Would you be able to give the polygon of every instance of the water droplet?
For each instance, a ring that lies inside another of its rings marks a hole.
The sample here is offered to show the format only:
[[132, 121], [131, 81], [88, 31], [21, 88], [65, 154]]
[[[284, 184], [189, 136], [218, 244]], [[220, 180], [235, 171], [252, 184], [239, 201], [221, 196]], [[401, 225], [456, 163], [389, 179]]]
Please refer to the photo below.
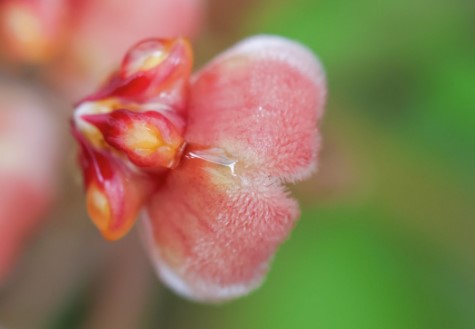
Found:
[[191, 159], [196, 158], [194, 159], [199, 159], [215, 164], [227, 167], [230, 169], [232, 175], [236, 177], [236, 165], [238, 161], [228, 156], [225, 151], [219, 148], [208, 148], [210, 149], [205, 149], [188, 151], [185, 156]]

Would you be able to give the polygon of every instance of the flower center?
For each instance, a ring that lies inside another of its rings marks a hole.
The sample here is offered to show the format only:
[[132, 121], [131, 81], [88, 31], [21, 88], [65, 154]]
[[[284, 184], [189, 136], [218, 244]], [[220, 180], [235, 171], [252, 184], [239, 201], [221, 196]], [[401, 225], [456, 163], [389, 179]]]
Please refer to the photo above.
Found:
[[180, 38], [171, 40], [152, 39], [139, 43], [128, 52], [123, 61], [121, 67], [98, 92], [79, 103], [75, 110], [72, 121], [72, 131], [81, 146], [80, 157], [87, 193], [88, 212], [94, 223], [105, 237], [113, 240], [122, 237], [132, 226], [138, 213], [153, 191], [160, 185], [165, 172], [177, 166], [185, 148], [184, 133], [185, 125], [183, 117], [192, 60], [191, 47], [185, 39]]

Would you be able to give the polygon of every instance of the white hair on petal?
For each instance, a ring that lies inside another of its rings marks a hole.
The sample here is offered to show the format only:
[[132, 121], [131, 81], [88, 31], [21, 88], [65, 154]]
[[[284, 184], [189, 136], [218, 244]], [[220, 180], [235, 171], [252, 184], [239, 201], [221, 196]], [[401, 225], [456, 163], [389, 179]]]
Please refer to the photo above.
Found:
[[202, 281], [198, 279], [193, 281], [193, 285], [183, 279], [186, 272], [186, 267], [175, 268], [173, 269], [165, 262], [161, 256], [159, 246], [157, 246], [153, 238], [153, 232], [148, 214], [144, 211], [141, 216], [142, 228], [142, 233], [145, 243], [145, 247], [150, 258], [157, 273], [164, 283], [178, 294], [190, 300], [198, 301], [219, 302], [245, 295], [262, 284], [263, 278], [258, 278], [253, 282], [245, 284], [238, 284], [223, 286]]
[[323, 68], [320, 62], [312, 51], [300, 43], [279, 36], [263, 35], [251, 37], [238, 43], [228, 51], [227, 51], [222, 55], [225, 56], [235, 53], [240, 53], [244, 54], [248, 53], [258, 57], [270, 58], [286, 62], [291, 66], [297, 69], [303, 73], [318, 81], [322, 81], [325, 76]]
[[[206, 68], [231, 57], [242, 55], [247, 56], [252, 56], [253, 59], [271, 59], [286, 63], [314, 81], [321, 94], [319, 98], [321, 103], [316, 106], [320, 113], [316, 113], [319, 119], [323, 114], [324, 102], [326, 98], [326, 77], [324, 69], [318, 57], [307, 47], [298, 42], [283, 37], [271, 35], [257, 35], [243, 40], [216, 57], [203, 68], [204, 71]], [[192, 82], [199, 76], [199, 72], [192, 77]]]

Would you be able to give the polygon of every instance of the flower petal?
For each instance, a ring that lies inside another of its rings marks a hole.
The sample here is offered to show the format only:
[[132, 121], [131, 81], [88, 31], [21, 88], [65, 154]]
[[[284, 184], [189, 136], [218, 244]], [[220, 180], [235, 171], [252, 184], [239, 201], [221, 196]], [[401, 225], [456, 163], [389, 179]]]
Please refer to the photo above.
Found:
[[168, 285], [182, 295], [191, 299], [214, 301], [224, 300], [243, 295], [259, 286], [267, 271], [268, 264], [280, 243], [285, 239], [298, 215], [298, 206], [293, 199], [288, 198], [279, 181], [270, 178], [248, 177], [239, 176], [240, 169], [233, 161], [217, 163], [216, 159], [223, 159], [210, 150], [188, 154], [178, 168], [170, 172], [163, 188], [154, 196], [145, 214], [145, 232], [148, 236], [148, 249], [159, 274]]
[[132, 47], [126, 55], [120, 68], [103, 87], [100, 91], [86, 98], [89, 101], [110, 98], [119, 98], [123, 101], [126, 100], [141, 103], [150, 102], [158, 102], [166, 104], [178, 110], [183, 110], [188, 82], [192, 64], [192, 51], [188, 40], [183, 38], [174, 39], [149, 39], [141, 41]]
[[136, 220], [137, 215], [154, 188], [154, 183], [148, 176], [133, 171], [119, 159], [108, 153], [95, 150], [82, 140], [81, 136], [73, 129], [73, 131], [80, 144], [81, 148], [79, 156], [79, 161], [83, 171], [84, 183], [86, 190], [86, 199], [89, 216], [105, 238], [109, 240], [116, 240], [122, 238], [133, 226]]
[[192, 143], [224, 149], [246, 163], [250, 172], [258, 171], [264, 174], [278, 177], [285, 181], [295, 181], [309, 176], [315, 167], [319, 139], [316, 124], [322, 114], [326, 91], [324, 75], [319, 64], [310, 51], [298, 44], [279, 37], [261, 36], [245, 40], [218, 57], [196, 75], [192, 84], [188, 126], [185, 139]]
[[9, 79], [0, 79], [0, 250], [0, 284], [2, 283], [17, 258], [20, 254], [27, 239], [41, 223], [55, 198], [58, 179], [58, 162], [62, 143], [58, 137], [59, 133], [53, 113], [49, 112], [50, 106], [49, 102], [40, 96], [36, 91]]
[[165, 167], [170, 168], [175, 166], [181, 153], [184, 143], [181, 134], [171, 122], [163, 115], [155, 111], [139, 112], [124, 110], [118, 110], [108, 113], [83, 116], [84, 120], [92, 124], [98, 128], [104, 137], [105, 141], [114, 148], [126, 154], [129, 159], [137, 166], [144, 168], [157, 169]]
[[61, 49], [65, 41], [71, 18], [71, 11], [69, 7], [69, 2], [64, 0], [54, 0], [50, 1], [38, 0], [21, 1], [15, 0], [8, 0], [0, 2], [0, 34], [2, 37], [2, 48], [6, 49], [9, 56], [16, 60], [23, 61], [32, 64], [42, 64], [47, 61], [52, 59]]

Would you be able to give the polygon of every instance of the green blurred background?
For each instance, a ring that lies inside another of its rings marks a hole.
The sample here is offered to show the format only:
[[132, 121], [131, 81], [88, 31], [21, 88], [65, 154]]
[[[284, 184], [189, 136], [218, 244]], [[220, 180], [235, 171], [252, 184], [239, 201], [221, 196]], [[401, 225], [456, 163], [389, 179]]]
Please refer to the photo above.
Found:
[[[63, 240], [64, 231], [54, 219], [20, 267], [18, 276], [4, 294], [0, 307], [0, 315], [15, 328], [71, 329], [76, 328], [208, 328], [441, 329], [475, 328], [475, 76], [475, 2], [471, 0], [412, 0], [390, 1], [296, 0], [216, 1], [210, 3], [208, 26], [196, 43], [199, 63], [204, 63], [213, 55], [246, 36], [264, 33], [279, 34], [302, 42], [318, 54], [327, 72], [329, 96], [326, 114], [321, 124], [324, 140], [319, 173], [310, 180], [292, 188], [302, 205], [302, 217], [291, 237], [281, 248], [263, 287], [246, 298], [222, 305], [200, 305], [181, 299], [158, 284], [134, 235], [117, 244], [105, 246], [89, 225], [78, 235], [89, 242]], [[50, 260], [58, 245], [68, 251]], [[41, 267], [34, 278], [24, 273]], [[52, 264], [45, 265], [39, 260], [46, 255]], [[63, 269], [53, 269], [57, 263], [66, 264]], [[53, 288], [55, 297], [43, 297]], [[84, 221], [84, 209], [76, 216]], [[58, 210], [55, 217], [61, 217], [65, 210]]]

